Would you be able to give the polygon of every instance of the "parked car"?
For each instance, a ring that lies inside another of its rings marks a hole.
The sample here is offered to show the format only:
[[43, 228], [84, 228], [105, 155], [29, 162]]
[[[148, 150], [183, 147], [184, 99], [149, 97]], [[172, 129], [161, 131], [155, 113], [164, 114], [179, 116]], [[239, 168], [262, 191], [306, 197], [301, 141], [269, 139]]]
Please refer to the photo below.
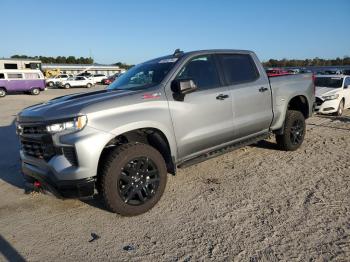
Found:
[[229, 50], [208, 50], [184, 53], [177, 51], [172, 55], [154, 59], [131, 68], [114, 82], [105, 90], [81, 94], [69, 95], [24, 109], [17, 117], [17, 129], [22, 146], [20, 154], [22, 162], [22, 170], [28, 184], [35, 184], [61, 197], [84, 196], [92, 196], [96, 189], [101, 193], [108, 209], [126, 216], [141, 214], [152, 208], [161, 198], [167, 182], [167, 173], [176, 174], [176, 169], [192, 165], [237, 148], [251, 144], [275, 134], [277, 143], [283, 150], [292, 151], [298, 149], [302, 144], [306, 130], [305, 119], [312, 115], [312, 110], [315, 97], [312, 74], [287, 75], [268, 79], [263, 67], [255, 54], [251, 51]]
[[115, 80], [118, 76], [118, 74], [113, 74], [115, 75], [110, 76], [107, 78], [103, 79], [101, 83], [104, 85], [108, 85], [115, 81]]
[[79, 76], [83, 76], [88, 78], [92, 78], [93, 76], [93, 74], [88, 72], [83, 72], [76, 75]]
[[93, 81], [94, 79], [95, 83], [100, 83], [105, 79], [108, 77], [104, 74], [94, 74], [93, 77]]
[[350, 108], [350, 76], [340, 75], [335, 76], [329, 75], [323, 75], [321, 76], [316, 76], [315, 80], [316, 90], [316, 101], [315, 112], [323, 114], [335, 114], [341, 116], [345, 108]]
[[350, 75], [350, 69], [345, 69], [342, 71], [343, 75]]
[[66, 79], [68, 80], [62, 81], [58, 83], [59, 87], [62, 87], [67, 89], [73, 87], [81, 87], [92, 88], [90, 87], [94, 86], [94, 81], [91, 79], [86, 77], [80, 76], [75, 76], [77, 77]]
[[46, 85], [50, 87], [52, 87], [58, 83], [62, 81], [64, 81], [71, 77], [73, 77], [73, 75], [69, 74], [59, 74], [59, 75], [49, 78], [46, 79], [45, 82], [46, 80]]
[[292, 74], [287, 71], [279, 68], [273, 68], [271, 69], [267, 69], [266, 72], [269, 77], [281, 76], [290, 74]]
[[7, 69], [3, 70], [0, 70], [0, 97], [5, 97], [7, 93], [23, 92], [27, 92], [33, 95], [37, 95], [41, 93], [40, 92], [45, 90], [45, 83], [44, 76], [40, 70], [28, 70]]

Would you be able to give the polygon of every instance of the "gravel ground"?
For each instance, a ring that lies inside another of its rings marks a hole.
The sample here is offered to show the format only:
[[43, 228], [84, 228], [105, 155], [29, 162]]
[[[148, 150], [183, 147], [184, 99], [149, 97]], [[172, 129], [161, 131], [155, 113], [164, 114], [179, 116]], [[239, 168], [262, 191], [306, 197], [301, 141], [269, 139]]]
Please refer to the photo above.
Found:
[[84, 89], [48, 90], [39, 96], [19, 95], [6, 96], [0, 102], [0, 260], [55, 261], [107, 260], [120, 261], [132, 260], [139, 261], [280, 261], [350, 261], [350, 112], [346, 111], [344, 117], [314, 117], [308, 120], [306, 141], [297, 152], [282, 152], [277, 150], [273, 139], [229, 153], [188, 168], [179, 170], [178, 175], [169, 177], [166, 190], [160, 202], [148, 213], [135, 217], [124, 217], [108, 212], [98, 200], [58, 200], [51, 196], [35, 193], [28, 195], [23, 194], [23, 184], [19, 169], [18, 143], [13, 123], [15, 114], [25, 107], [70, 92], [87, 91]]

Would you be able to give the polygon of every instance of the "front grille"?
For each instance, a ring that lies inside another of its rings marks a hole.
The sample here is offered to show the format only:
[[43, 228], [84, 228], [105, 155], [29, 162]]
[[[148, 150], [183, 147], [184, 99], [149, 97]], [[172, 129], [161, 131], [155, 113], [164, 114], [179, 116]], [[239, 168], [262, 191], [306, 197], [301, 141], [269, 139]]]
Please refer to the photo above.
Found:
[[317, 97], [316, 96], [316, 101], [315, 102], [317, 106], [318, 106], [322, 105], [324, 101], [321, 99]]
[[64, 147], [63, 146], [62, 151], [64, 155], [71, 164], [71, 165], [76, 166], [78, 165], [77, 157], [76, 155], [75, 148], [73, 147]]
[[25, 154], [34, 157], [48, 161], [52, 158], [51, 157], [55, 155], [55, 150], [52, 144], [47, 144], [40, 142], [24, 140], [21, 140], [22, 149]]
[[46, 130], [46, 126], [41, 124], [32, 123], [30, 124], [25, 123], [20, 123], [18, 131], [20, 139], [22, 149], [24, 154], [40, 159], [45, 159], [43, 160], [48, 161], [56, 154], [56, 150], [53, 144], [52, 138], [50, 134]]
[[47, 134], [46, 127], [41, 125], [37, 125], [39, 126], [23, 126], [23, 134]]
[[21, 144], [21, 148], [24, 154], [33, 157], [44, 160], [48, 162], [53, 156], [58, 155], [64, 155], [69, 162], [74, 166], [78, 166], [78, 161], [74, 147], [56, 147], [54, 146], [51, 134], [46, 130], [46, 125], [35, 123], [19, 123], [18, 126], [17, 132], [19, 136]]

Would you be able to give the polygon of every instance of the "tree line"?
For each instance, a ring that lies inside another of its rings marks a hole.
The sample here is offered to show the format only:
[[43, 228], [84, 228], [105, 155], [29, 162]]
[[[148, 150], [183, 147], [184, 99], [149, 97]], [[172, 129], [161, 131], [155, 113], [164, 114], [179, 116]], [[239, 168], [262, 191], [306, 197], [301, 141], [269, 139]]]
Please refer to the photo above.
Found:
[[95, 62], [94, 61], [91, 57], [87, 57], [63, 56], [52, 57], [42, 56], [36, 56], [18, 55], [14, 55], [10, 57], [12, 58], [23, 59], [32, 59], [41, 60], [43, 64], [44, 63], [48, 63], [67, 64], [92, 64]]
[[266, 67], [295, 67], [316, 66], [339, 66], [350, 65], [350, 57], [346, 56], [345, 56], [342, 58], [337, 57], [336, 59], [324, 59], [317, 57], [316, 57], [312, 59], [303, 59], [305, 60], [297, 59], [280, 59], [282, 60], [271, 59], [262, 63]]

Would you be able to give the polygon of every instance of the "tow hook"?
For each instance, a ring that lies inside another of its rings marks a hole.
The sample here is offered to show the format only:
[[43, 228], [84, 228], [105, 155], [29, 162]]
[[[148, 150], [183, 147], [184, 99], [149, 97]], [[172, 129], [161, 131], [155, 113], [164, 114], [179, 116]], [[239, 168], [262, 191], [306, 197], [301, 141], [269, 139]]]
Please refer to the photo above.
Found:
[[33, 185], [34, 187], [34, 189], [39, 190], [41, 189], [42, 185], [40, 181], [34, 181]]

